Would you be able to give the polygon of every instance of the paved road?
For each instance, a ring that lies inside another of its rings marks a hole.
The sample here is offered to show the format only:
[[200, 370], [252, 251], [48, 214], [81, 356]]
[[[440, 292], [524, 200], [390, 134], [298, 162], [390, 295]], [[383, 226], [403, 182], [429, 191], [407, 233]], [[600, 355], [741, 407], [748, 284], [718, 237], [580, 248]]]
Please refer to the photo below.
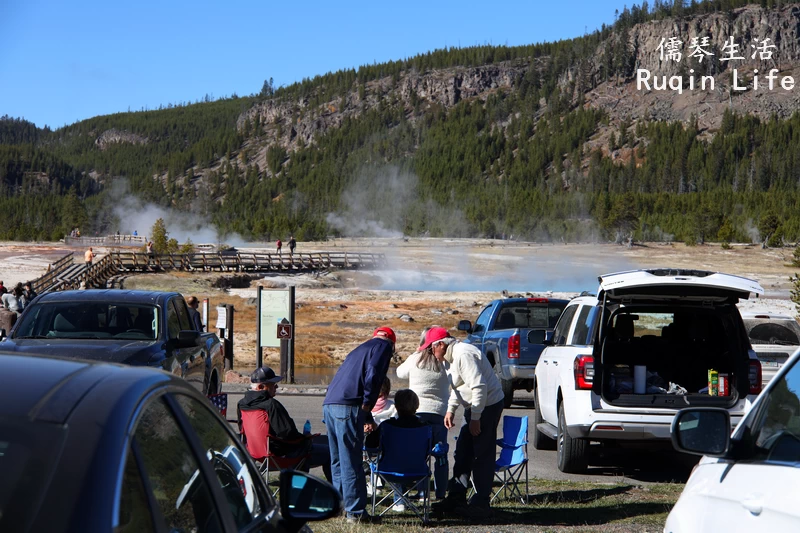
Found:
[[[633, 450], [629, 448], [610, 449], [597, 447], [591, 466], [586, 475], [573, 475], [560, 472], [556, 465], [556, 452], [536, 450], [529, 444], [529, 478], [539, 478], [553, 480], [586, 481], [612, 483], [643, 484], [661, 482], [685, 482], [695, 462], [690, 457], [677, 454], [667, 447], [662, 450]], [[313, 433], [325, 433], [325, 427], [322, 422], [322, 396], [309, 394], [282, 394], [279, 389], [278, 396], [294, 419], [298, 428], [302, 428], [306, 419], [310, 420]], [[533, 396], [523, 391], [516, 391], [514, 404], [503, 414], [515, 416], [528, 416], [532, 425], [534, 410]], [[228, 419], [235, 419], [236, 415], [235, 404], [242, 397], [242, 393], [229, 392], [229, 404]], [[454, 446], [453, 437], [457, 435], [457, 429], [452, 429], [449, 434], [451, 449], [451, 467]], [[464, 410], [459, 410], [457, 420], [458, 427], [461, 423], [461, 415]]]

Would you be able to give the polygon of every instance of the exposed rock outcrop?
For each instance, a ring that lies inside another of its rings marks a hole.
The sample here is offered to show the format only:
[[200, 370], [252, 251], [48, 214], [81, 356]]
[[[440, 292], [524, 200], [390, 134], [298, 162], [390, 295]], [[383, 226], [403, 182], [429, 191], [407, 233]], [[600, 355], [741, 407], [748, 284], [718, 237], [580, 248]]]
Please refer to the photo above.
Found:
[[95, 140], [95, 144], [102, 150], [105, 150], [110, 144], [117, 143], [144, 144], [148, 144], [148, 138], [140, 135], [115, 129], [110, 129], [105, 131]]

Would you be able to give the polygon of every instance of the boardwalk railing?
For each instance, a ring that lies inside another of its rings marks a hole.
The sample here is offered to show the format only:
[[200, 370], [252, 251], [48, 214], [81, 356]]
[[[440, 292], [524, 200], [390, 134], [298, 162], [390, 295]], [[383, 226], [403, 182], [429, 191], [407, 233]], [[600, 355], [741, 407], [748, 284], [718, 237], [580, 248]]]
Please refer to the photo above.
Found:
[[146, 240], [144, 236], [124, 235], [108, 235], [106, 236], [84, 237], [76, 237], [66, 236], [64, 239], [65, 244], [77, 246], [145, 246]]
[[59, 279], [63, 276], [64, 272], [71, 268], [74, 264], [74, 253], [70, 252], [60, 259], [51, 264], [47, 272], [42, 276], [31, 282], [33, 288], [37, 293], [46, 292], [54, 285], [59, 284]]
[[212, 253], [200, 252], [188, 254], [148, 254], [136, 251], [113, 250], [94, 263], [87, 269], [84, 263], [75, 264], [74, 253], [70, 253], [52, 265], [51, 270], [33, 282], [33, 287], [38, 293], [70, 289], [104, 287], [110, 278], [127, 273], [161, 272], [173, 270], [192, 271], [283, 272], [302, 272], [333, 269], [378, 269], [389, 265], [383, 253], [337, 252], [324, 252], [287, 254], [269, 253]]
[[289, 254], [267, 253], [248, 253], [244, 252], [230, 253], [219, 252], [215, 253], [199, 252], [188, 254], [148, 254], [140, 252], [114, 250], [108, 254], [120, 272], [143, 272], [165, 270], [261, 272], [276, 271], [307, 271], [331, 269], [368, 269], [381, 268], [388, 265], [385, 255], [380, 253], [334, 252], [301, 253]]

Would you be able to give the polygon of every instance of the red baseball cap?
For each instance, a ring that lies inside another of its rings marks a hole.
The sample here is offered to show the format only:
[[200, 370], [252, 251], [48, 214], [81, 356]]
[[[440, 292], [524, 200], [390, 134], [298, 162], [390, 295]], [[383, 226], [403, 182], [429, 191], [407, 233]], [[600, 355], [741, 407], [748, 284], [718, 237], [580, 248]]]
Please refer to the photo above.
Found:
[[446, 328], [440, 327], [434, 327], [429, 330], [426, 334], [425, 339], [425, 343], [421, 346], [419, 348], [420, 351], [425, 349], [435, 342], [442, 340], [451, 336]]
[[373, 337], [377, 336], [381, 333], [385, 335], [387, 339], [391, 341], [392, 343], [396, 343], [396, 336], [394, 331], [391, 328], [383, 326], [385, 327], [379, 327], [375, 329], [373, 333]]

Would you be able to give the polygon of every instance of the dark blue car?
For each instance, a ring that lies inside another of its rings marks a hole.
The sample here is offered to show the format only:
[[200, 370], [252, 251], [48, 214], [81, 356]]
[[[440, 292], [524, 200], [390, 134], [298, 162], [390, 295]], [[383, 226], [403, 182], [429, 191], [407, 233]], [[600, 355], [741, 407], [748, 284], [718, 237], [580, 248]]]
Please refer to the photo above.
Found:
[[161, 368], [187, 380], [199, 391], [206, 395], [219, 392], [222, 382], [224, 363], [221, 342], [215, 334], [195, 331], [183, 296], [175, 292], [119, 290], [104, 290], [81, 290], [53, 292], [40, 295], [27, 307], [6, 340], [0, 343], [0, 350], [56, 356]]
[[183, 380], [158, 370], [18, 354], [0, 354], [0, 531], [19, 533], [46, 531], [50, 533], [71, 532], [192, 532], [203, 533], [239, 531], [295, 532], [307, 521], [325, 519], [339, 511], [339, 497], [331, 485], [301, 472], [284, 472], [281, 476], [281, 508], [271, 496], [257, 468], [233, 432], [207, 400]]

